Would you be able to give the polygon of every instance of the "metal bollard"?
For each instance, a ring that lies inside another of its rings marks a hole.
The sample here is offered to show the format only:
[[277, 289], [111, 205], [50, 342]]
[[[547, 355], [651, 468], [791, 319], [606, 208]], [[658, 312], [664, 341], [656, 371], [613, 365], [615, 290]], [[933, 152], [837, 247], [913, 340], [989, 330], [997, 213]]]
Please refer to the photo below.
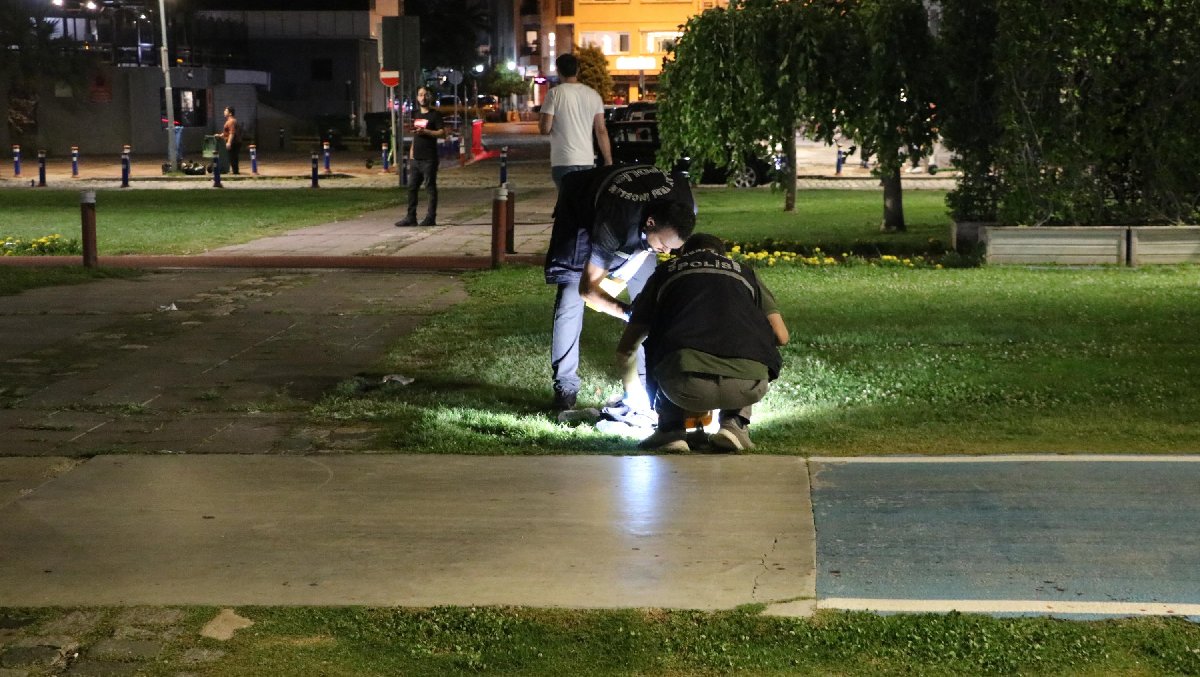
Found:
[[95, 191], [81, 191], [81, 218], [82, 234], [83, 266], [91, 268], [98, 267], [96, 228], [96, 200]]
[[837, 151], [836, 164], [835, 174], [840, 176], [842, 173], [843, 166], [845, 162], [846, 154], [840, 147]]
[[21, 148], [19, 144], [12, 145], [14, 169], [14, 177], [21, 177]]
[[78, 146], [71, 146], [72, 168], [72, 178], [79, 178], [79, 150]]
[[285, 129], [281, 127], [278, 131], [279, 131], [279, 150], [285, 150]]
[[251, 167], [252, 175], [258, 175], [258, 169], [257, 148], [256, 144], [249, 144], [249, 155], [251, 163]]
[[214, 154], [213, 173], [213, 188], [223, 188], [221, 177], [221, 169], [219, 152]]
[[516, 196], [515, 191], [510, 188], [507, 191], [506, 212], [506, 226], [505, 245], [507, 254], [515, 254], [515, 210]]
[[132, 148], [128, 145], [124, 145], [121, 159], [122, 165], [121, 187], [126, 188], [130, 187], [131, 161], [130, 153]]
[[389, 146], [387, 142], [383, 142], [381, 146], [381, 155], [383, 171], [385, 173], [390, 171], [390, 163]]
[[508, 146], [504, 146], [501, 148], [500, 159], [500, 185], [504, 187], [507, 183], [507, 177], [508, 169], [507, 165], [508, 161]]
[[311, 188], [319, 188], [318, 161], [318, 153], [314, 150], [311, 155]]
[[505, 263], [504, 239], [508, 227], [506, 223], [509, 213], [507, 188], [501, 184], [496, 190], [493, 202], [492, 219], [491, 260], [493, 268], [498, 268]]
[[331, 147], [329, 141], [323, 141], [324, 165], [324, 172], [327, 174], [331, 173]]
[[46, 187], [46, 151], [40, 149], [38, 152], [39, 175], [37, 187]]

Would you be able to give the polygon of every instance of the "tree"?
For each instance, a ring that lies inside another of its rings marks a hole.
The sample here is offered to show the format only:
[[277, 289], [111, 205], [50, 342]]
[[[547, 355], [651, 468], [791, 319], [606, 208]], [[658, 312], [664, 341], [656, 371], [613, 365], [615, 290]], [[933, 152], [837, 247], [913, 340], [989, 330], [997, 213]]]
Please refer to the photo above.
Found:
[[53, 38], [53, 26], [47, 21], [44, 8], [49, 3], [41, 3], [34, 0], [8, 0], [0, 5], [0, 86], [7, 86], [9, 109], [5, 111], [8, 127], [16, 134], [27, 132], [35, 126], [39, 92], [46, 81], [61, 81], [77, 86], [82, 85], [89, 64], [92, 60], [90, 54], [81, 53], [69, 45], [61, 44]]
[[579, 71], [578, 76], [579, 82], [588, 86], [600, 94], [603, 100], [607, 103], [611, 102], [613, 98], [613, 81], [608, 71], [607, 58], [599, 48], [593, 45], [587, 45], [575, 48], [575, 55], [579, 61]]
[[487, 92], [503, 98], [513, 95], [522, 95], [529, 92], [529, 83], [516, 71], [501, 67], [494, 67], [483, 75], [481, 87]]
[[[796, 167], [795, 139], [798, 127], [813, 138], [831, 140], [844, 114], [843, 90], [839, 83], [843, 65], [838, 58], [845, 50], [841, 24], [847, 4], [836, 0], [814, 0], [805, 3], [768, 0], [746, 0], [727, 9], [712, 9], [689, 19], [663, 70], [658, 116], [663, 143], [659, 160], [667, 166], [680, 157], [690, 156], [694, 164], [707, 162], [739, 169], [751, 155], [763, 153], [765, 147], [783, 146], [788, 167]], [[796, 192], [795, 170], [784, 175], [785, 211], [794, 211]]]
[[995, 152], [1002, 134], [995, 52], [998, 26], [997, 0], [942, 0], [941, 29], [938, 36], [939, 59], [944, 73], [946, 90], [939, 107], [939, 130], [946, 146], [958, 156], [957, 165], [961, 175], [954, 190], [947, 195], [947, 205], [956, 221], [995, 221], [998, 197], [998, 179], [994, 171]]
[[900, 232], [906, 229], [903, 213], [901, 171], [907, 162], [917, 163], [930, 152], [937, 133], [937, 101], [941, 86], [928, 17], [922, 0], [864, 0], [856, 13], [849, 15], [848, 29], [858, 40], [846, 60], [853, 66], [847, 71], [846, 83], [852, 90], [846, 96], [853, 103], [843, 123], [844, 131], [859, 142], [863, 152], [877, 156], [877, 169], [884, 191], [883, 232]]

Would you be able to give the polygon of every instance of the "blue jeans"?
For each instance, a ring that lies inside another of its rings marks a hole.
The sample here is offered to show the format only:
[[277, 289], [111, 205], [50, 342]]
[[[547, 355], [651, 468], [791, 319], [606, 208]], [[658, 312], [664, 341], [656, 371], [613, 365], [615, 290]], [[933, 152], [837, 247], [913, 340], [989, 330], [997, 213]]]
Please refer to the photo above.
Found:
[[[585, 305], [579, 294], [578, 279], [557, 285], [552, 331], [551, 362], [554, 390], [559, 393], [577, 394], [580, 388], [579, 365], [579, 345], [583, 324]], [[631, 302], [641, 292], [657, 264], [657, 258], [653, 254], [646, 257], [635, 271], [627, 270], [628, 264], [611, 271], [628, 281], [627, 288]], [[637, 361], [639, 376], [645, 385], [645, 366], [644, 351], [639, 347]]]
[[576, 171], [591, 169], [596, 165], [559, 165], [551, 167], [551, 176], [552, 180], [555, 185], [557, 190], [561, 190], [562, 178], [567, 174]]

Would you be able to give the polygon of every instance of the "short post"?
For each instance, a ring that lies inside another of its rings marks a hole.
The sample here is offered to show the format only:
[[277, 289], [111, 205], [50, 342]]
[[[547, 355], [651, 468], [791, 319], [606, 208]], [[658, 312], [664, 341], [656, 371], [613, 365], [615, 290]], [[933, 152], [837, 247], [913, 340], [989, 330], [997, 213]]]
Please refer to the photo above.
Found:
[[38, 150], [38, 156], [39, 170], [38, 187], [46, 187], [46, 150]]
[[327, 174], [331, 173], [331, 150], [329, 141], [323, 141], [324, 165], [324, 172]]
[[249, 155], [251, 163], [251, 167], [252, 175], [258, 175], [258, 167], [257, 148], [256, 144], [249, 144]]
[[318, 153], [314, 150], [311, 155], [311, 188], [319, 188], [318, 161]]
[[835, 170], [835, 174], [840, 176], [842, 173], [842, 169], [845, 161], [846, 155], [844, 151], [840, 148], [838, 148], [837, 152]]
[[279, 150], [285, 150], [285, 130], [282, 126], [278, 131], [279, 137]]
[[83, 266], [93, 268], [98, 266], [96, 227], [96, 201], [95, 190], [81, 191], [81, 214], [82, 236]]
[[72, 178], [79, 178], [79, 150], [78, 146], [71, 146], [72, 168]]
[[214, 154], [213, 173], [213, 188], [223, 188], [221, 177], [221, 172], [220, 157], [219, 152]]
[[21, 177], [21, 148], [19, 144], [13, 144], [12, 149], [13, 153], [14, 173], [14, 177]]
[[502, 185], [496, 189], [494, 197], [492, 215], [491, 260], [493, 268], [499, 268], [505, 261], [504, 239], [507, 228], [506, 222], [508, 215], [508, 192], [506, 186]]
[[121, 187], [123, 188], [127, 188], [131, 185], [129, 184], [131, 171], [131, 158], [130, 156], [131, 148], [128, 144], [124, 145], [121, 160], [122, 164]]
[[466, 145], [463, 141], [462, 137], [458, 137], [456, 142], [459, 161], [460, 166], [465, 166], [466, 162]]
[[500, 185], [507, 185], [508, 161], [508, 146], [504, 146], [501, 148], [500, 159]]
[[389, 145], [387, 142], [383, 142], [381, 146], [381, 155], [383, 171], [384, 173], [390, 171], [390, 166]]
[[506, 217], [505, 222], [506, 226], [505, 235], [505, 250], [507, 254], [515, 254], [515, 210], [516, 196], [515, 191], [511, 189], [507, 189], [506, 212]]

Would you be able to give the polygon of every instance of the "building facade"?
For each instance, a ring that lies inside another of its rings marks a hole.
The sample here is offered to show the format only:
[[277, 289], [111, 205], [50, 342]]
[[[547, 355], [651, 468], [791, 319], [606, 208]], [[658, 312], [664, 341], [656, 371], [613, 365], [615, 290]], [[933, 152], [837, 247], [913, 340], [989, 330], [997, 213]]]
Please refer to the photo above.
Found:
[[671, 44], [679, 37], [682, 27], [692, 15], [720, 6], [727, 6], [727, 0], [535, 0], [529, 0], [521, 6], [522, 65], [535, 67], [537, 74], [554, 76], [553, 62], [559, 54], [573, 50], [575, 45], [596, 45], [607, 56], [609, 71], [614, 81], [613, 100], [629, 102], [655, 99], [663, 61]]

